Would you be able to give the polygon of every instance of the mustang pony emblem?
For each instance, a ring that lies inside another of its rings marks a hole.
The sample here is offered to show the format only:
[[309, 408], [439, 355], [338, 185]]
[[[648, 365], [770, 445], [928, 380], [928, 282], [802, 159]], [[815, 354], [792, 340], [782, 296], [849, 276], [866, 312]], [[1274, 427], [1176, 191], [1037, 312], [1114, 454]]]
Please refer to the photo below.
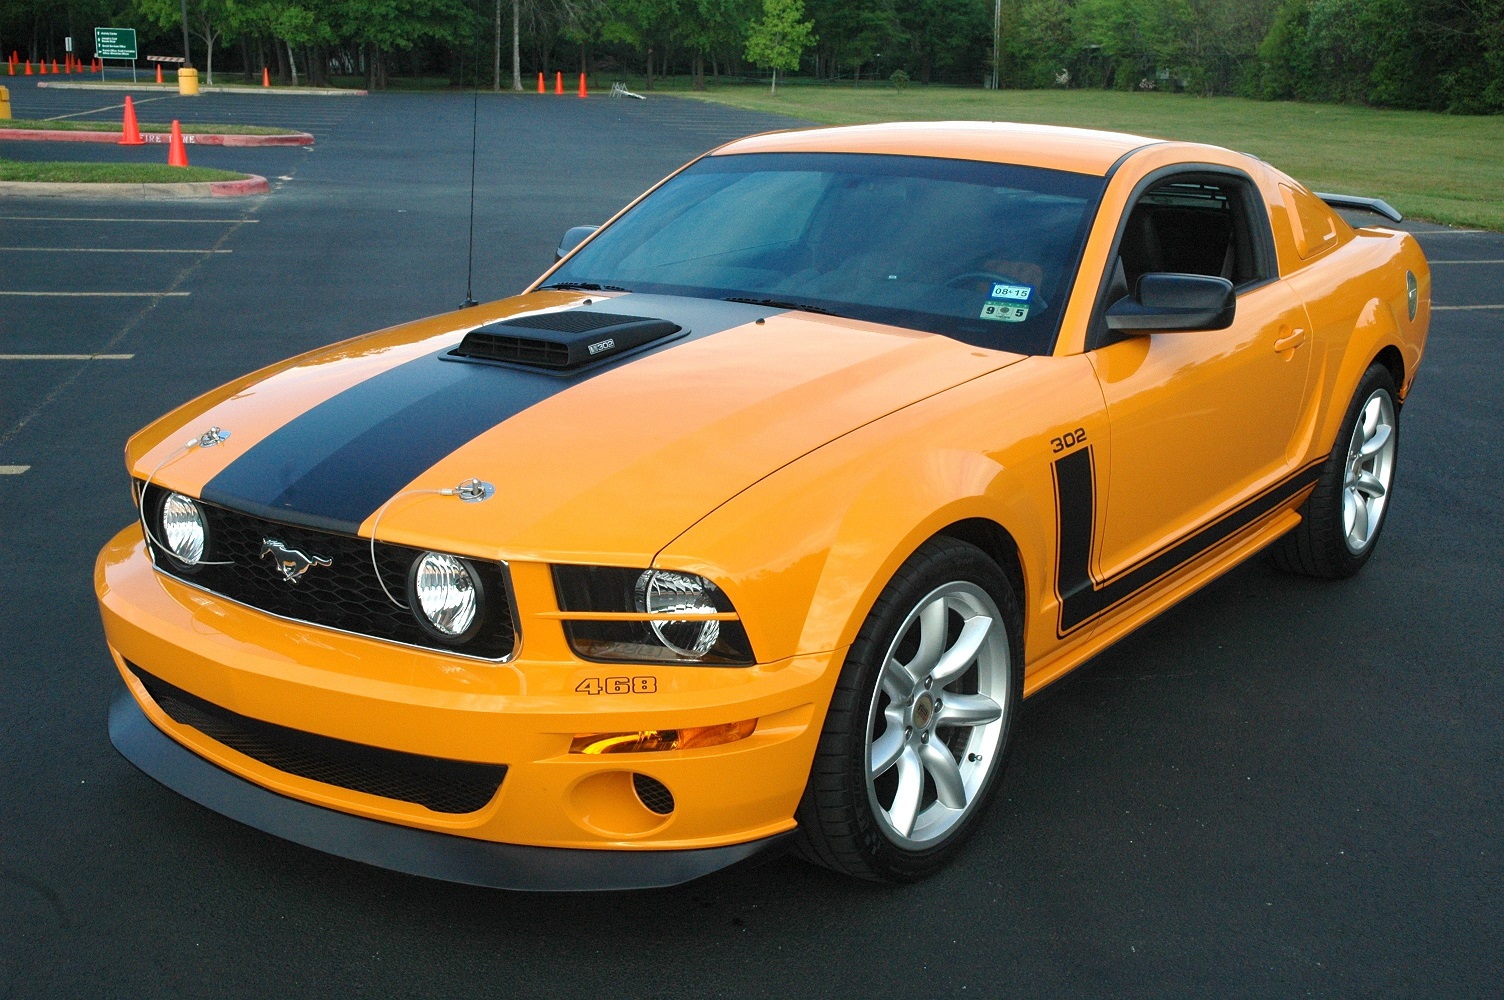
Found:
[[288, 583], [295, 584], [313, 566], [332, 566], [332, 560], [319, 556], [310, 556], [298, 550], [290, 548], [278, 540], [264, 538], [260, 557], [265, 558], [269, 553], [274, 557], [276, 565]]

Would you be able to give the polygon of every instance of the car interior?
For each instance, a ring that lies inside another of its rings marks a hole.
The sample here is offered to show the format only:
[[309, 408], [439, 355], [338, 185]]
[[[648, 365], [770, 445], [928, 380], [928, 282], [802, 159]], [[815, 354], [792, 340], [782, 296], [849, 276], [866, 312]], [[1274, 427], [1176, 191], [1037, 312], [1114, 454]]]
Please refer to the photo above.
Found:
[[[1269, 278], [1269, 266], [1256, 238], [1254, 201], [1246, 180], [1217, 175], [1180, 175], [1153, 186], [1138, 198], [1124, 226], [1109, 288], [1100, 305], [1102, 309], [1134, 291], [1142, 274], [1161, 272], [1221, 276], [1240, 289]], [[1107, 331], [1100, 315], [1093, 327], [1092, 346], [1104, 346], [1129, 335]]]

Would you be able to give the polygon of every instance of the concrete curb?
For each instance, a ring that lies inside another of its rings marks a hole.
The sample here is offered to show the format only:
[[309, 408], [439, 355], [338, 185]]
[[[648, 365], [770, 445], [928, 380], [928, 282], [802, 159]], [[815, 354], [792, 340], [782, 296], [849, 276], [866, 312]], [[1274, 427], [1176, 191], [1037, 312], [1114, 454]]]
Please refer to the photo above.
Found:
[[[275, 135], [258, 135], [223, 133], [185, 133], [183, 137], [186, 144], [237, 147], [304, 146], [314, 144], [314, 136], [303, 132]], [[40, 141], [118, 143], [123, 133], [118, 131], [15, 129], [0, 128], [0, 141]], [[142, 132], [142, 138], [148, 143], [169, 144], [170, 133]]]
[[270, 193], [270, 186], [266, 178], [258, 175], [251, 175], [246, 178], [232, 181], [145, 183], [85, 183], [0, 181], [0, 198], [15, 197], [101, 198], [135, 200], [161, 200], [218, 197], [236, 197]]
[[[362, 89], [310, 88], [306, 87], [288, 88], [233, 87], [200, 85], [200, 93], [227, 93], [272, 96], [368, 96], [369, 91]], [[42, 88], [114, 91], [161, 91], [178, 92], [178, 86], [174, 84], [143, 83], [139, 84], [113, 83], [91, 83], [40, 81], [35, 86]]]

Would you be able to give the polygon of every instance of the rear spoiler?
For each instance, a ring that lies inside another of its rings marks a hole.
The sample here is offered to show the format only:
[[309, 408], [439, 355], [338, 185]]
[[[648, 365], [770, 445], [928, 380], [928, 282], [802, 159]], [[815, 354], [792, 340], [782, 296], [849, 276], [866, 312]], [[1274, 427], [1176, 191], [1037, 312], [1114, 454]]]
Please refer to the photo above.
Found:
[[1316, 196], [1333, 208], [1344, 208], [1370, 212], [1381, 216], [1395, 223], [1403, 222], [1403, 215], [1383, 199], [1315, 192]]

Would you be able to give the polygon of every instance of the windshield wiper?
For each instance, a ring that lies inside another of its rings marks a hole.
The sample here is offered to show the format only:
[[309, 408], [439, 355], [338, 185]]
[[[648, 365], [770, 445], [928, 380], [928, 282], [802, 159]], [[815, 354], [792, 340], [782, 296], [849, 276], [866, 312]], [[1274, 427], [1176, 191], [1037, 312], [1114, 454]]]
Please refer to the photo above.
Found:
[[560, 282], [540, 286], [540, 290], [577, 290], [631, 292], [628, 288], [613, 285], [588, 282]]
[[787, 309], [827, 315], [839, 315], [831, 310], [809, 304], [791, 301], [768, 298], [742, 297], [727, 297], [723, 301], [742, 303], [763, 306], [773, 308]]

